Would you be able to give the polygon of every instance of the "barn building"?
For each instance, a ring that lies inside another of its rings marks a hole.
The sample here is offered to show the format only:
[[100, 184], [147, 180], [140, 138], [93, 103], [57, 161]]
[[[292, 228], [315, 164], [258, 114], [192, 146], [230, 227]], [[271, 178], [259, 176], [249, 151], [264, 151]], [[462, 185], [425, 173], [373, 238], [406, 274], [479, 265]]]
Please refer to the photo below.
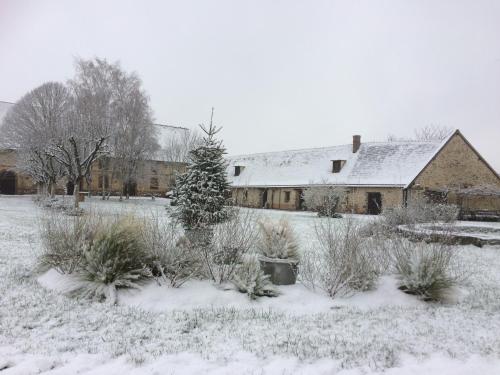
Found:
[[[500, 211], [500, 176], [457, 129], [441, 142], [372, 142], [362, 143], [360, 135], [354, 135], [352, 144], [321, 148], [263, 153], [230, 157], [227, 171], [231, 183], [233, 199], [237, 205], [249, 207], [264, 207], [287, 210], [299, 210], [303, 208], [302, 193], [305, 189], [316, 186], [337, 186], [345, 189], [347, 195], [342, 209], [347, 212], [377, 214], [383, 209], [400, 206], [423, 195], [451, 203], [461, 204], [464, 191], [474, 192], [468, 198], [467, 209], [471, 211]], [[481, 195], [481, 191], [489, 191], [489, 196]]]
[[[154, 124], [157, 134], [160, 148], [153, 160], [143, 161], [138, 167], [137, 179], [124, 188], [117, 175], [120, 171], [112, 171], [105, 159], [99, 161], [92, 166], [90, 182], [82, 181], [79, 191], [89, 191], [94, 194], [105, 191], [113, 195], [118, 195], [126, 190], [132, 195], [154, 195], [161, 196], [172, 189], [175, 179], [175, 173], [185, 171], [186, 164], [169, 160], [164, 151], [169, 145], [169, 141], [174, 137], [182, 137], [190, 130], [186, 128], [159, 124]], [[37, 192], [37, 186], [30, 177], [19, 172], [16, 168], [17, 152], [12, 149], [0, 149], [0, 194], [33, 194]], [[59, 194], [72, 194], [74, 187], [63, 178], [58, 184], [56, 191]], [[3, 118], [13, 103], [0, 101], [0, 126]]]

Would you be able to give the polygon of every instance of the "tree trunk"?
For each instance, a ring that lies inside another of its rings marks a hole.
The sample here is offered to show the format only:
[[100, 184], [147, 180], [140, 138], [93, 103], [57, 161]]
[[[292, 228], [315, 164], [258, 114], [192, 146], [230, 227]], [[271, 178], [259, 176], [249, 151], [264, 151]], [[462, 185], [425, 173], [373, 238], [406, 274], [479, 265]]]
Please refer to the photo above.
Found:
[[102, 170], [102, 200], [105, 200], [106, 195], [105, 182], [106, 184], [105, 174], [104, 170]]
[[49, 183], [49, 190], [50, 196], [51, 198], [55, 198], [56, 188], [56, 183], [52, 181], [50, 182]]
[[79, 208], [79, 189], [80, 181], [78, 178], [75, 182], [74, 180], [74, 189], [73, 193], [74, 197], [74, 208], [77, 209]]

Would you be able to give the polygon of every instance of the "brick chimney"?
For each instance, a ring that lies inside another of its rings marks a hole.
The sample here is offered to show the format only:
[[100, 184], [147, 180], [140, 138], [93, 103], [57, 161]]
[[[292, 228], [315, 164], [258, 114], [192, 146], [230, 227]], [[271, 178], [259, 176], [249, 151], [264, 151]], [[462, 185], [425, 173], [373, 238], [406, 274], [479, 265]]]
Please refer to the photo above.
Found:
[[361, 136], [359, 135], [353, 135], [353, 153], [355, 153], [359, 150], [361, 143]]

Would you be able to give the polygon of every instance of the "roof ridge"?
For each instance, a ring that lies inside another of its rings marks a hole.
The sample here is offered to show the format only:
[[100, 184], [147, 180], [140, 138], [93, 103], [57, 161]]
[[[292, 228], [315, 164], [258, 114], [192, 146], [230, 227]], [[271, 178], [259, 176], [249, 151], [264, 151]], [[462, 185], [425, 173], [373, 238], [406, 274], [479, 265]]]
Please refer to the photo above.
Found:
[[188, 128], [180, 126], [169, 125], [165, 124], [153, 123], [153, 125], [158, 126], [173, 128], [188, 130], [189, 130]]
[[[345, 144], [334, 145], [328, 146], [305, 148], [289, 149], [274, 151], [262, 152], [243, 154], [230, 155], [227, 157], [232, 158], [241, 157], [262, 155], [271, 154], [275, 154], [287, 152], [306, 151], [323, 150], [338, 147], [351, 146], [351, 143], [347, 143]], [[368, 145], [373, 144], [408, 144], [427, 144], [440, 145], [442, 141], [372, 141], [368, 142], [362, 142], [361, 146], [368, 144]]]

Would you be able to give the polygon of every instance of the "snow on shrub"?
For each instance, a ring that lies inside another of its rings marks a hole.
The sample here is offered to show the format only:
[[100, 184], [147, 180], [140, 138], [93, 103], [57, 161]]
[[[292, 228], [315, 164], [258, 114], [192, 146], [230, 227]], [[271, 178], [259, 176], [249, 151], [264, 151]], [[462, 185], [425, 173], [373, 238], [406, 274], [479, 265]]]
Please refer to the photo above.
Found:
[[412, 242], [405, 239], [399, 238], [393, 242], [392, 254], [394, 258], [394, 267], [399, 279], [399, 288], [409, 294], [416, 295], [426, 301], [442, 301], [447, 300], [450, 295], [452, 288], [465, 278], [464, 268], [459, 265], [451, 247], [441, 243]]
[[457, 220], [459, 212], [458, 206], [445, 204], [428, 202], [426, 199], [418, 199], [409, 203], [406, 207], [402, 206], [384, 210], [382, 214], [384, 224], [392, 228], [402, 225], [410, 225], [418, 223], [429, 223], [442, 222], [451, 223]]
[[116, 289], [121, 288], [137, 288], [143, 280], [151, 276], [151, 273], [147, 267], [148, 259], [141, 233], [141, 224], [131, 217], [125, 217], [100, 228], [91, 246], [84, 254], [84, 265], [79, 275], [81, 283], [79, 288], [75, 291], [78, 295], [86, 297], [95, 297], [101, 300], [105, 298], [112, 303], [116, 303]]
[[365, 246], [365, 241], [360, 235], [360, 227], [353, 220], [347, 219], [341, 221], [326, 219], [315, 224], [315, 231], [317, 243], [317, 248], [311, 249], [303, 255], [300, 276], [303, 283], [310, 288], [323, 290], [331, 297], [348, 295], [356, 291], [365, 291], [373, 288], [378, 278], [378, 260], [371, 248]]
[[276, 222], [269, 220], [259, 222], [260, 236], [257, 243], [257, 247], [261, 254], [268, 258], [287, 259], [298, 263], [300, 258], [298, 250], [299, 246], [294, 233], [288, 221], [282, 218], [279, 222]]
[[49, 268], [55, 268], [59, 273], [66, 274], [70, 274], [80, 269], [84, 260], [84, 253], [90, 246], [101, 221], [96, 216], [78, 216], [72, 217], [63, 215], [52, 214], [42, 218], [40, 225], [40, 234], [42, 242], [41, 251], [38, 258], [38, 264], [41, 270], [45, 270]]
[[212, 235], [209, 243], [198, 242], [194, 245], [196, 250], [201, 258], [203, 263], [204, 275], [218, 284], [231, 281], [239, 264], [242, 262], [243, 258], [255, 245], [257, 233], [255, 224], [256, 220], [255, 214], [253, 211], [234, 208], [230, 216], [232, 218], [213, 227]]
[[148, 256], [149, 266], [153, 275], [161, 282], [168, 283], [173, 287], [179, 287], [188, 280], [197, 275], [200, 270], [200, 259], [197, 255], [193, 246], [187, 238], [181, 235], [180, 228], [174, 223], [165, 221], [154, 215], [152, 218], [144, 221], [142, 233], [144, 243]]
[[237, 267], [233, 280], [233, 282], [239, 291], [247, 294], [252, 299], [263, 296], [273, 297], [279, 294], [269, 279], [270, 275], [265, 275], [261, 269], [259, 260], [257, 254], [248, 254], [243, 258], [243, 262]]
[[318, 213], [318, 216], [333, 217], [339, 217], [337, 211], [344, 199], [346, 194], [345, 190], [341, 188], [332, 186], [320, 186], [316, 187], [312, 187], [305, 190], [302, 194], [304, 205], [307, 209]]

